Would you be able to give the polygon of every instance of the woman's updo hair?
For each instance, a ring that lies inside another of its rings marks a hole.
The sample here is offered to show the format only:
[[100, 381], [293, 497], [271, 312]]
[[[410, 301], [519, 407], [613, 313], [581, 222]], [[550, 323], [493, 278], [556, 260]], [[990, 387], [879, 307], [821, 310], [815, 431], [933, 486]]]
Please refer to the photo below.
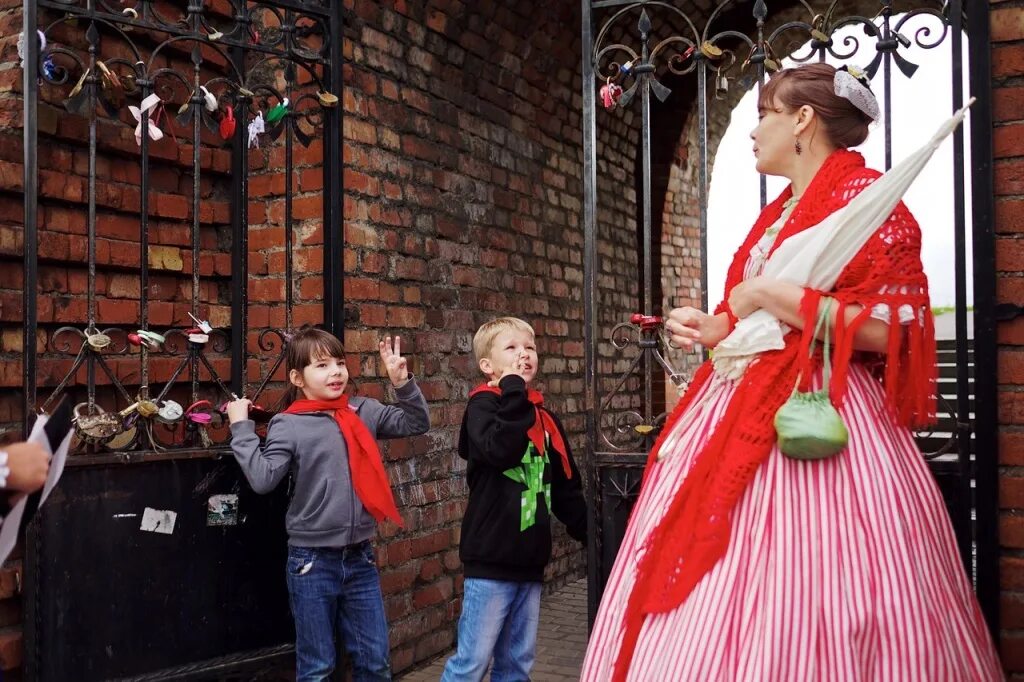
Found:
[[778, 71], [762, 88], [758, 103], [759, 109], [773, 109], [781, 105], [788, 110], [795, 110], [805, 105], [812, 107], [817, 114], [830, 141], [840, 148], [854, 147], [863, 143], [868, 135], [868, 126], [872, 121], [870, 117], [859, 109], [848, 99], [836, 95], [834, 82], [836, 67], [823, 63], [813, 63]]

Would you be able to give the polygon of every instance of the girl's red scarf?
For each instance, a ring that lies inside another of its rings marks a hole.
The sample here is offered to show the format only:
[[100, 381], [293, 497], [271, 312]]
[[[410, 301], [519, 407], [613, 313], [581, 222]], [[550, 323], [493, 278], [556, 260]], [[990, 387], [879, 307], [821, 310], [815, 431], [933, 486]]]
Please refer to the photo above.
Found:
[[329, 401], [301, 399], [293, 402], [284, 412], [291, 414], [324, 411], [332, 411], [347, 447], [350, 471], [356, 495], [367, 510], [378, 522], [388, 517], [400, 527], [404, 524], [394, 501], [389, 480], [385, 471], [377, 442], [366, 426], [350, 406], [347, 395]]
[[[807, 359], [821, 292], [808, 290], [802, 302], [803, 330], [788, 333], [784, 349], [764, 353], [748, 367], [726, 411], [673, 498], [662, 520], [645, 541], [624, 620], [625, 630], [614, 668], [613, 681], [625, 680], [646, 614], [669, 612], [681, 605], [711, 568], [724, 556], [729, 542], [732, 510], [775, 444], [774, 415], [790, 395], [798, 376], [804, 377], [805, 387], [822, 358]], [[845, 391], [855, 332], [878, 303], [890, 306], [891, 324], [887, 356], [873, 356], [884, 384], [888, 407], [899, 422], [908, 426], [924, 425], [934, 420], [935, 342], [926, 281], [920, 259], [920, 229], [902, 202], [842, 273], [831, 295], [838, 303], [831, 392], [833, 402], [840, 407]], [[880, 175], [865, 168], [862, 155], [842, 149], [832, 154], [819, 170], [777, 238], [774, 248], [788, 237], [822, 222]], [[788, 187], [775, 201], [765, 207], [743, 245], [735, 255], [727, 275], [724, 299], [742, 279], [751, 249], [781, 216], [784, 202], [793, 195]], [[707, 382], [713, 371], [710, 361], [700, 366], [687, 392], [668, 419], [648, 459], [645, 481], [664, 439]], [[900, 325], [898, 308], [902, 305], [910, 305], [917, 316], [909, 325]], [[851, 324], [845, 325], [845, 307], [852, 304], [864, 307]], [[731, 312], [725, 302], [715, 312]]]
[[[571, 479], [572, 473], [566, 446], [559, 430], [552, 417], [543, 407], [543, 397], [541, 393], [533, 389], [528, 389], [528, 400], [535, 406], [536, 420], [527, 433], [529, 439], [534, 445], [538, 453], [543, 454], [546, 449], [545, 432], [550, 436], [553, 448], [559, 453], [566, 478]], [[486, 392], [501, 396], [501, 389], [487, 384], [480, 384], [469, 393], [470, 398], [479, 393]]]

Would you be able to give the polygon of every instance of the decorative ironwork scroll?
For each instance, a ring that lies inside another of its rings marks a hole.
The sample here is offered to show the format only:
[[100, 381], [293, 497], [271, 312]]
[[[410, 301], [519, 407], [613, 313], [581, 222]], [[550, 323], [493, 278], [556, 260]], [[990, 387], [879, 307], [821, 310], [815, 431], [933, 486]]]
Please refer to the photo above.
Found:
[[[47, 338], [43, 348], [25, 362], [25, 414], [48, 409], [65, 397], [75, 402], [80, 416], [76, 452], [98, 456], [111, 452], [129, 458], [225, 446], [228, 435], [222, 404], [238, 395], [276, 400], [266, 392], [283, 362], [289, 331], [296, 323], [296, 185], [300, 163], [322, 168], [324, 272], [323, 322], [340, 333], [340, 200], [340, 18], [327, 0], [264, 2], [231, 0], [214, 9], [208, 1], [192, 0], [182, 9], [150, 0], [42, 0], [35, 41], [23, 37], [24, 66], [39, 76], [34, 91], [26, 93], [26, 106], [65, 110], [55, 137], [74, 148], [73, 129], [84, 132], [86, 231], [84, 244], [85, 304], [83, 319], [56, 327], [34, 314], [39, 257], [27, 252], [25, 349], [33, 348], [38, 330]], [[255, 219], [271, 227], [282, 226], [284, 281], [279, 287], [280, 304], [253, 329], [249, 321], [251, 186], [253, 177], [279, 175], [282, 214]], [[115, 278], [136, 302], [137, 318], [130, 321], [119, 308], [114, 324], [106, 320]], [[26, 242], [43, 233], [37, 193], [26, 187]], [[94, 438], [81, 426], [90, 421], [108, 423], [110, 433]], [[26, 173], [48, 173], [32, 148]], [[120, 241], [111, 242], [107, 223], [118, 225]], [[263, 374], [253, 382], [252, 360], [262, 365]], [[137, 220], [137, 231], [123, 229], [129, 215]], [[116, 258], [104, 251], [117, 247]]]

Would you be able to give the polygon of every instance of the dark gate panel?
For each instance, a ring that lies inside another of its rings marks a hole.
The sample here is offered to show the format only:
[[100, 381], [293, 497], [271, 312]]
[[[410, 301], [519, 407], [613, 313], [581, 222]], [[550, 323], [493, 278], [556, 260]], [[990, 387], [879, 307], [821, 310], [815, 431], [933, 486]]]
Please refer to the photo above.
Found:
[[[246, 659], [284, 650], [294, 637], [284, 581], [286, 539], [283, 522], [287, 499], [284, 489], [265, 497], [251, 492], [233, 459], [201, 456], [194, 459], [172, 459], [136, 464], [127, 470], [123, 464], [70, 468], [32, 526], [29, 545], [27, 650], [26, 671], [30, 679], [89, 681], [131, 676], [164, 669], [194, 670], [209, 666], [199, 663], [235, 652], [247, 652]], [[211, 525], [207, 502], [212, 495], [238, 493], [238, 525]], [[140, 520], [145, 508], [176, 511], [173, 533], [139, 532]]]
[[[667, 179], [664, 167], [655, 172], [652, 150], [653, 129], [651, 111], [675, 105], [675, 119], [693, 117], [697, 155], [690, 159], [696, 184], [701, 279], [699, 299], [673, 302], [708, 309], [707, 290], [707, 206], [710, 175], [709, 116], [738, 102], [736, 93], [760, 87], [786, 56], [800, 63], [831, 58], [866, 66], [884, 111], [877, 135], [884, 135], [886, 168], [892, 165], [892, 116], [890, 94], [901, 78], [912, 78], [918, 67], [901, 52], [912, 46], [951, 51], [950, 113], [964, 104], [963, 76], [969, 69], [971, 95], [979, 99], [972, 111], [971, 168], [965, 162], [965, 132], [959, 129], [953, 136], [953, 212], [955, 256], [956, 338], [941, 353], [940, 423], [933, 433], [919, 435], [919, 443], [947, 502], [963, 561], [972, 576], [990, 627], [996, 627], [998, 606], [997, 473], [995, 391], [995, 278], [992, 220], [988, 9], [983, 3], [876, 0], [854, 3], [824, 0], [683, 2], [623, 0], [582, 0], [585, 371], [588, 491], [592, 506], [589, 555], [590, 615], [594, 616], [639, 488], [645, 459], [666, 417], [667, 394], [684, 383], [697, 358], [678, 358], [665, 342], [657, 316], [663, 313], [659, 290], [662, 205], [652, 206], [652, 196], [664, 197]], [[609, 183], [599, 172], [600, 139], [622, 138], [623, 127], [635, 132], [637, 251], [637, 313], [630, 321], [603, 318], [601, 277], [608, 267], [597, 247], [609, 219], [601, 204]], [[967, 240], [974, 242], [974, 341], [968, 335]], [[839, 39], [836, 32], [849, 26], [862, 30], [853, 38]], [[690, 108], [680, 108], [678, 97], [696, 91]], [[962, 32], [971, 35], [970, 55], [963, 44]], [[765, 178], [761, 178], [761, 204], [767, 202]], [[973, 215], [966, 213], [967, 192], [971, 193]], [[862, 15], [846, 15], [855, 4]], [[659, 115], [661, 125], [674, 117]]]

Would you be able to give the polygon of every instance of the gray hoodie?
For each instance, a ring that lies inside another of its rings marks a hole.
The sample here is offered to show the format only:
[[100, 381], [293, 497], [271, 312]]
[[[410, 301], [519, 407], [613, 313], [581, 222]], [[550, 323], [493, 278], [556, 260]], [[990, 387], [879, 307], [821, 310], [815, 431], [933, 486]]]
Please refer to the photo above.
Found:
[[[332, 413], [328, 411], [296, 414], [278, 414], [269, 423], [265, 445], [261, 448], [253, 420], [243, 420], [231, 425], [233, 452], [254, 491], [261, 494], [271, 492], [290, 471], [294, 468], [294, 490], [286, 516], [286, 526], [290, 545], [309, 547], [341, 547], [371, 538], [375, 532], [376, 522], [356, 496], [350, 476], [347, 447]], [[398, 405], [385, 405], [371, 398], [352, 397], [349, 402], [375, 438], [394, 438], [426, 433], [430, 427], [427, 403], [413, 378], [396, 390]]]

